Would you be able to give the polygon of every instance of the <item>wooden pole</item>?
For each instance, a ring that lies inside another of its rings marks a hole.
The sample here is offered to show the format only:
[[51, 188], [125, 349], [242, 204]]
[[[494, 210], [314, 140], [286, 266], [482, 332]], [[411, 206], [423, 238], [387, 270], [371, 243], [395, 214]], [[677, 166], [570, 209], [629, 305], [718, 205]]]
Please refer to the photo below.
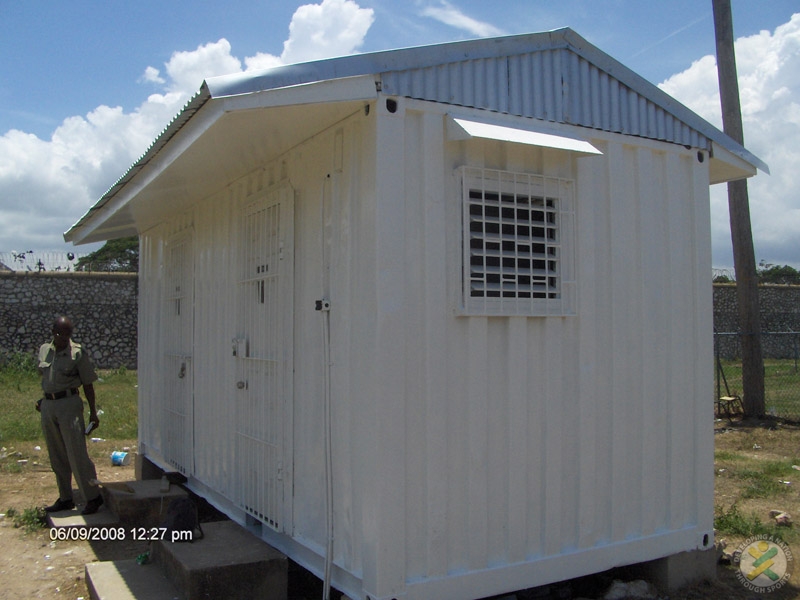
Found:
[[[742, 353], [743, 380], [742, 389], [745, 418], [757, 418], [765, 415], [763, 358], [761, 343], [760, 316], [756, 266], [752, 236], [747, 185], [746, 178], [728, 183], [728, 200], [735, 272]], [[735, 58], [731, 7], [730, 0], [712, 0], [716, 41], [717, 62], [724, 133], [743, 145], [743, 129]]]

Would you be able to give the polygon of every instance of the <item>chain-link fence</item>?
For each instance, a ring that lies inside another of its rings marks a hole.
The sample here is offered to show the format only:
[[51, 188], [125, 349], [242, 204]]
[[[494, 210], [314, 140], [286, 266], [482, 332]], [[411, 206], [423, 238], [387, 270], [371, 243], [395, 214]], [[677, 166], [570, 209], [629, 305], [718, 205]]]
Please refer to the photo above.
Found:
[[[765, 406], [767, 414], [791, 421], [800, 421], [800, 332], [762, 332], [761, 337], [764, 360], [765, 390]], [[715, 332], [714, 339], [716, 369], [715, 382], [716, 398], [741, 398], [742, 389], [741, 333]], [[739, 407], [735, 402], [729, 407], [735, 412]], [[721, 406], [717, 403], [718, 413]]]

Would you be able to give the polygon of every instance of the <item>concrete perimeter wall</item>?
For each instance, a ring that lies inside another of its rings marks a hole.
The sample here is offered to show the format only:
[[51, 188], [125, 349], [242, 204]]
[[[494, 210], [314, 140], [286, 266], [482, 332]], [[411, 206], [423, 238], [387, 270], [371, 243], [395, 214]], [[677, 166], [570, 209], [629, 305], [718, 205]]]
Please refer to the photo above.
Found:
[[53, 320], [61, 315], [69, 315], [75, 326], [73, 339], [89, 350], [96, 367], [105, 369], [122, 367], [137, 369], [137, 314], [138, 274], [62, 272], [2, 272], [0, 276], [0, 353], [11, 352], [35, 353], [40, 345], [51, 338]]

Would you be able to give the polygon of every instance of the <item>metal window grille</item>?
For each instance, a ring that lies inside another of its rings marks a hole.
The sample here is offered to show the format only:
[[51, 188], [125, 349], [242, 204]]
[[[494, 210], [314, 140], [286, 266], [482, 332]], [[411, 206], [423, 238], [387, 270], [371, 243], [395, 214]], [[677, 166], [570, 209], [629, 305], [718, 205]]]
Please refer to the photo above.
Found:
[[565, 294], [565, 270], [565, 231], [572, 228], [572, 182], [564, 179], [523, 173], [464, 167], [461, 171], [463, 207], [463, 277], [464, 307], [469, 313], [490, 314], [568, 314], [570, 304]]
[[281, 191], [277, 190], [245, 206], [240, 214], [239, 237], [239, 338], [236, 351], [238, 380], [236, 430], [238, 496], [241, 506], [250, 514], [274, 529], [280, 530], [282, 523], [283, 489], [283, 421], [285, 349], [287, 343], [284, 288], [288, 282], [282, 246], [291, 206], [281, 202]]

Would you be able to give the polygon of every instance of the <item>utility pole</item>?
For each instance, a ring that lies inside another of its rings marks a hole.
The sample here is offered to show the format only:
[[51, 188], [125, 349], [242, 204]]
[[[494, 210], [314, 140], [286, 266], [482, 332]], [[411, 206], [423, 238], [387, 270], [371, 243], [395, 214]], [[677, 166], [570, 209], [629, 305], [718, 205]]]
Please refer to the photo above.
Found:
[[[745, 418], [757, 418], [765, 415], [763, 358], [761, 343], [760, 316], [756, 265], [752, 237], [747, 184], [746, 178], [728, 183], [728, 200], [737, 294], [742, 356], [743, 380], [743, 402]], [[734, 41], [730, 0], [712, 0], [716, 41], [717, 64], [724, 133], [743, 146], [743, 129], [734, 48]]]

